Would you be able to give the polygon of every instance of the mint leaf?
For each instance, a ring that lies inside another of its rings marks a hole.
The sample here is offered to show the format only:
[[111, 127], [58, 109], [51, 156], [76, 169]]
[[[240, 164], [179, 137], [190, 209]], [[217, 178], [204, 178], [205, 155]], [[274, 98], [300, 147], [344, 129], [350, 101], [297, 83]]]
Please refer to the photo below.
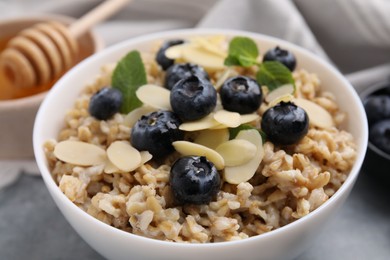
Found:
[[237, 60], [239, 59], [233, 56], [229, 56], [227, 57], [226, 57], [224, 61], [224, 65], [229, 66], [239, 66], [240, 64], [239, 60]]
[[261, 85], [266, 85], [270, 91], [271, 91], [285, 84], [291, 84], [295, 87], [295, 83], [290, 70], [285, 66], [281, 63], [276, 61], [265, 61], [259, 65], [259, 69], [256, 76], [257, 82]]
[[121, 113], [127, 114], [128, 113], [136, 108], [141, 106], [142, 102], [138, 99], [135, 93], [138, 88], [143, 85], [147, 84], [147, 79], [145, 70], [144, 65], [139, 52], [137, 51], [132, 51], [120, 60], [115, 69], [112, 76], [112, 87], [117, 89], [121, 91], [123, 96], [123, 100], [121, 108]]
[[240, 131], [245, 130], [254, 129], [258, 130], [262, 138], [263, 144], [266, 140], [266, 136], [264, 132], [260, 129], [258, 129], [255, 127], [249, 124], [243, 124], [235, 128], [229, 128], [229, 139], [231, 140], [235, 138], [238, 134]]
[[257, 64], [256, 58], [253, 59], [253, 58], [242, 55], [239, 55], [238, 58], [239, 62], [241, 65], [241, 66], [245, 67], [249, 67], [253, 65]]
[[223, 63], [228, 66], [238, 66], [249, 67], [253, 65], [257, 64], [257, 57], [259, 53], [256, 43], [251, 39], [247, 37], [234, 37], [229, 44], [228, 56]]

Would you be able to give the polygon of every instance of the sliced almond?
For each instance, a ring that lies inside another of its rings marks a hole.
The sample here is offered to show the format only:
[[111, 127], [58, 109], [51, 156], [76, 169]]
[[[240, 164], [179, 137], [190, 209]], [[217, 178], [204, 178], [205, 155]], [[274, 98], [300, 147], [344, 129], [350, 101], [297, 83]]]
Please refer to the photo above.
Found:
[[106, 151], [98, 146], [92, 144], [79, 141], [74, 141], [68, 140], [60, 142], [56, 145], [54, 150], [54, 154], [56, 158], [67, 163], [68, 163], [80, 166], [89, 166], [103, 164], [106, 162]]
[[159, 86], [150, 84], [149, 84], [141, 86], [136, 92], [136, 95], [140, 101], [144, 104], [154, 108], [166, 110], [172, 110], [170, 103], [170, 92], [169, 90]]
[[229, 78], [237, 75], [237, 72], [231, 69], [232, 68], [227, 68], [218, 79], [216, 82], [214, 88], [215, 86], [216, 90], [219, 90], [227, 79]]
[[157, 110], [158, 109], [148, 106], [143, 106], [138, 108], [137, 108], [132, 111], [125, 116], [123, 124], [130, 127], [133, 127], [138, 120], [144, 115], [148, 114]]
[[141, 160], [141, 165], [142, 165], [151, 160], [153, 156], [147, 151], [142, 151], [140, 152]]
[[109, 174], [114, 173], [120, 171], [118, 167], [117, 167], [108, 159], [107, 159], [104, 170], [105, 173]]
[[223, 157], [225, 162], [225, 166], [238, 166], [244, 164], [253, 159], [256, 154], [257, 148], [254, 144], [246, 140], [242, 139], [234, 139], [229, 141], [225, 142], [218, 146], [215, 150]]
[[206, 51], [202, 50], [198, 48], [185, 48], [183, 51], [183, 58], [189, 62], [197, 64], [202, 67], [207, 71], [211, 71], [211, 72], [225, 68], [224, 65], [224, 58], [221, 57], [217, 55], [214, 55]]
[[224, 168], [224, 160], [221, 155], [214, 150], [202, 145], [186, 141], [177, 141], [172, 143], [176, 151], [185, 156], [205, 156], [208, 160], [212, 162], [218, 170], [220, 170]]
[[217, 95], [217, 99], [216, 106], [213, 111], [216, 112], [223, 109], [221, 98], [218, 92]]
[[221, 144], [229, 140], [229, 131], [225, 128], [226, 129], [214, 130], [208, 130], [210, 129], [200, 131], [199, 135], [195, 138], [194, 142], [198, 144], [203, 145], [210, 148], [210, 149], [214, 149], [220, 145]]
[[229, 127], [223, 124], [219, 124], [215, 126], [214, 126], [208, 129], [213, 130], [217, 130], [226, 129]]
[[174, 60], [182, 57], [183, 55], [183, 50], [188, 47], [188, 44], [181, 44], [179, 45], [175, 45], [165, 50], [165, 56], [170, 59], [172, 59]]
[[297, 98], [292, 101], [298, 106], [302, 108], [307, 112], [309, 119], [310, 124], [322, 128], [330, 128], [334, 126], [334, 122], [332, 117], [330, 113], [322, 107], [315, 103], [309, 100], [301, 98]]
[[262, 160], [264, 155], [264, 151], [262, 143], [262, 139], [260, 134], [257, 130], [253, 129], [243, 130], [238, 133], [236, 139], [240, 139], [248, 141], [255, 145], [257, 149], [255, 156], [251, 160], [244, 164], [237, 166], [233, 166], [225, 167], [224, 172], [224, 179], [229, 183], [233, 184], [237, 184], [248, 181], [253, 177], [257, 170]]
[[227, 54], [226, 52], [222, 51], [219, 45], [214, 42], [210, 41], [206, 38], [202, 37], [198, 37], [194, 39], [194, 42], [198, 43], [200, 48], [204, 49], [206, 51], [210, 52], [211, 54], [219, 56], [223, 58], [226, 58]]
[[214, 115], [214, 119], [218, 122], [229, 127], [233, 128], [239, 126], [241, 121], [240, 118], [240, 114], [236, 112], [232, 112], [225, 110], [218, 110]]
[[288, 102], [293, 100], [294, 98], [294, 96], [290, 94], [286, 94], [282, 96], [280, 96], [274, 99], [270, 102], [269, 101], [268, 107], [272, 107], [283, 101], [284, 102]]
[[255, 121], [259, 119], [260, 117], [257, 113], [254, 113], [250, 114], [244, 114], [240, 116], [240, 125], [243, 124], [249, 123]]
[[140, 152], [130, 145], [130, 143], [125, 141], [116, 141], [111, 144], [107, 150], [107, 155], [110, 161], [119, 169], [123, 171], [128, 172], [132, 171], [139, 167], [141, 163], [141, 157]]
[[215, 45], [221, 46], [222, 44], [226, 43], [226, 36], [222, 35], [211, 35], [213, 36], [209, 36], [208, 35], [207, 40], [210, 42]]
[[220, 125], [221, 124], [214, 119], [214, 114], [212, 113], [207, 116], [198, 120], [193, 121], [184, 123], [179, 126], [179, 129], [185, 131], [195, 131], [207, 129]]
[[269, 103], [270, 102], [275, 99], [285, 95], [288, 94], [292, 95], [294, 92], [294, 86], [291, 84], [285, 84], [269, 92], [265, 98], [265, 101]]

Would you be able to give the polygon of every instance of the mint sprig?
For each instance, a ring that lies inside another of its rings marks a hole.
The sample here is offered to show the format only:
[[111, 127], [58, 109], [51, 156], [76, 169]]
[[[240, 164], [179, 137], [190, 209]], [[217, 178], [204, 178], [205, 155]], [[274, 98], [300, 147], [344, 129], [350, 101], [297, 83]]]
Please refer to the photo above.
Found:
[[269, 91], [271, 91], [283, 85], [287, 84], [291, 84], [295, 87], [295, 83], [290, 70], [285, 66], [281, 63], [276, 61], [265, 61], [259, 65], [259, 69], [256, 76], [257, 81], [260, 85], [264, 85], [268, 87]]
[[120, 60], [115, 69], [112, 76], [112, 87], [117, 89], [122, 92], [123, 100], [121, 108], [121, 113], [127, 114], [128, 113], [136, 108], [141, 106], [142, 102], [138, 99], [135, 93], [138, 88], [143, 85], [147, 84], [147, 80], [145, 68], [139, 52], [137, 51], [132, 51]]
[[259, 54], [259, 52], [256, 43], [251, 39], [247, 37], [234, 37], [229, 44], [228, 55], [224, 62], [225, 66], [238, 66], [249, 67], [258, 64], [256, 60]]
[[255, 42], [251, 39], [247, 37], [235, 37], [230, 41], [229, 46], [228, 55], [224, 62], [225, 66], [236, 66], [249, 67], [255, 65], [259, 67], [256, 77], [256, 79], [260, 85], [264, 85], [268, 87], [270, 92], [271, 91], [283, 85], [287, 84], [291, 84], [295, 87], [295, 83], [290, 70], [285, 66], [281, 63], [276, 61], [266, 61], [261, 63], [257, 62], [257, 58], [259, 54], [259, 51]]

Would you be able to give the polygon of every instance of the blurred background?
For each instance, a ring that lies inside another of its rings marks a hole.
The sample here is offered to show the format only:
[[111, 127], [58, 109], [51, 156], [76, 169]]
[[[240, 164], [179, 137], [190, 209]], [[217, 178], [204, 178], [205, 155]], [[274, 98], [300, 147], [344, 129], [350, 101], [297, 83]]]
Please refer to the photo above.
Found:
[[[344, 74], [349, 74], [364, 70], [376, 68], [380, 71], [389, 70], [390, 50], [390, 0], [330, 0], [326, 1], [316, 0], [218, 0], [134, 0], [108, 21], [96, 26], [96, 32], [104, 39], [106, 46], [113, 44], [137, 35], [172, 29], [198, 27], [210, 27], [240, 29], [262, 33], [284, 39], [302, 46], [324, 57], [329, 58]], [[4, 19], [14, 16], [37, 13], [52, 13], [68, 15], [76, 18], [81, 16], [98, 4], [103, 0], [0, 0], [0, 16]], [[369, 80], [367, 74], [362, 78], [355, 79], [357, 75], [351, 75], [353, 82], [360, 89], [363, 82], [380, 81], [378, 74], [373, 73]]]
[[[284, 39], [306, 48], [332, 63], [349, 79], [358, 92], [374, 84], [388, 80], [390, 75], [390, 1], [384, 0], [240, 0], [134, 0], [110, 19], [96, 26], [95, 31], [103, 40], [106, 47], [138, 35], [173, 29], [200, 27], [237, 29], [261, 33]], [[33, 162], [26, 162], [22, 168], [14, 163], [0, 160], [0, 198], [0, 259], [102, 259], [72, 229], [55, 206], [39, 176], [19, 174], [21, 169], [27, 173], [37, 173]], [[300, 259], [388, 259], [390, 255], [390, 214], [388, 180], [383, 181], [366, 169], [361, 173], [359, 180], [345, 206], [333, 220], [328, 229]], [[0, 0], [0, 20], [29, 14], [50, 13], [62, 14], [78, 18], [103, 1], [100, 0]], [[7, 171], [5, 165], [11, 170]]]

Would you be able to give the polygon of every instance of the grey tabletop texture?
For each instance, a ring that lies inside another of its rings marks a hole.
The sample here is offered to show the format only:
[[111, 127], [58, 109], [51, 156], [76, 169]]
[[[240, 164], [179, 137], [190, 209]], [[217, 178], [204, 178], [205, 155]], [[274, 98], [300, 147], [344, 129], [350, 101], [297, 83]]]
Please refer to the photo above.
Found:
[[[10, 260], [29, 259], [91, 259], [98, 260], [103, 258], [81, 239], [64, 218], [54, 203], [41, 178], [36, 176], [22, 175], [17, 183], [0, 191], [0, 259]], [[389, 187], [390, 181], [376, 178], [366, 173], [361, 173], [351, 194], [341, 209], [332, 219], [310, 248], [297, 258], [302, 260], [327, 259], [390, 259], [390, 191]]]

